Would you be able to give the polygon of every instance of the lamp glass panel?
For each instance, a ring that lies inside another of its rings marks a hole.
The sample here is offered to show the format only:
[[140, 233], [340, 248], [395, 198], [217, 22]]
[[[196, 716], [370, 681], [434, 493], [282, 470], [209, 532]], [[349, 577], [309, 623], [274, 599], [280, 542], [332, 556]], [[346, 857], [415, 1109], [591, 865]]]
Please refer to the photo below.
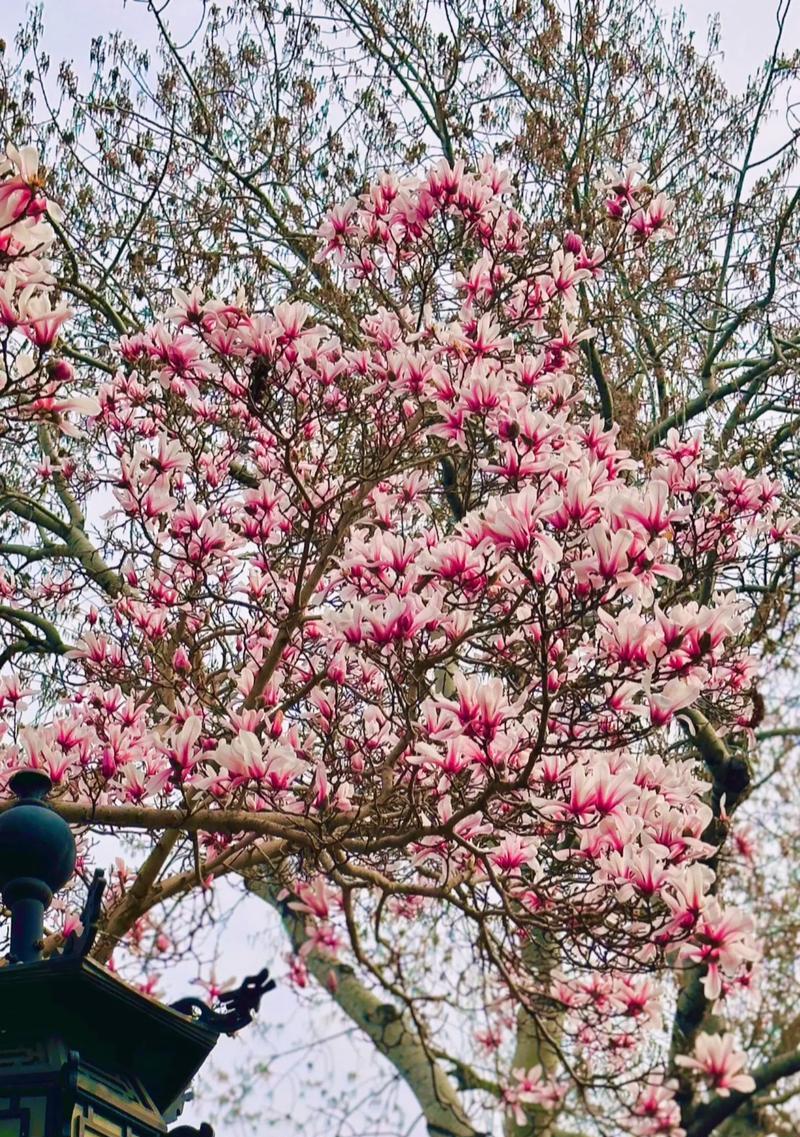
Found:
[[24, 1096], [19, 1098], [10, 1098], [0, 1099], [0, 1137], [37, 1137], [46, 1133], [46, 1118], [47, 1100], [43, 1097]]
[[73, 1114], [72, 1123], [73, 1127], [72, 1132], [73, 1137], [136, 1137], [135, 1133], [124, 1124], [103, 1116], [91, 1107], [76, 1106]]

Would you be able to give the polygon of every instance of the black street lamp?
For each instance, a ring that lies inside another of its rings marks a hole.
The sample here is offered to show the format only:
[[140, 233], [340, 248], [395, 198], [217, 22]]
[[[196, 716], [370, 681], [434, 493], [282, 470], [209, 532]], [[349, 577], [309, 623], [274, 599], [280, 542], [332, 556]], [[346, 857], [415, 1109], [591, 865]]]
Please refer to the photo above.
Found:
[[[168, 1007], [134, 989], [88, 957], [96, 933], [104, 880], [97, 872], [83, 912], [83, 934], [70, 936], [62, 951], [43, 960], [43, 916], [55, 892], [68, 882], [75, 869], [75, 842], [68, 824], [45, 804], [51, 781], [40, 771], [18, 771], [9, 782], [18, 800], [0, 815], [0, 893], [11, 914], [10, 954], [0, 970], [0, 1137], [159, 1137], [167, 1132], [167, 1120], [179, 1112], [189, 1085], [223, 1032], [231, 1035], [251, 1021], [263, 994], [275, 986], [265, 970], [222, 997], [218, 1011], [191, 997]], [[170, 1137], [214, 1137], [210, 1126], [196, 1129], [184, 1125], [170, 1131]]]

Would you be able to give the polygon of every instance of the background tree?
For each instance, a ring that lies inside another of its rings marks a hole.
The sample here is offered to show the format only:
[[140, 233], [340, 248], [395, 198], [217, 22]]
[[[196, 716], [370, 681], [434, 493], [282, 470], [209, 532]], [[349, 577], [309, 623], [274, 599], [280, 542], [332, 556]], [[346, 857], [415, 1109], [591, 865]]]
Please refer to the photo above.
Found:
[[[163, 13], [156, 12], [163, 64], [148, 71], [142, 52], [118, 41], [95, 47], [96, 75], [85, 93], [68, 67], [59, 76], [62, 103], [39, 133], [66, 216], [58, 225], [66, 250], [58, 283], [79, 311], [63, 354], [79, 367], [73, 385], [97, 388], [97, 370], [115, 370], [113, 341], [122, 332], [135, 332], [166, 307], [175, 281], [231, 293], [240, 285], [251, 310], [288, 295], [304, 301], [352, 347], [362, 342], [358, 322], [381, 302], [398, 311], [410, 299], [395, 289], [352, 291], [316, 257], [316, 229], [341, 185], [358, 192], [385, 165], [404, 171], [437, 156], [477, 159], [487, 148], [508, 163], [521, 195], [520, 208], [538, 259], [549, 261], [549, 238], [573, 231], [613, 249], [620, 227], [605, 201], [624, 203], [624, 184], [600, 195], [594, 186], [606, 163], [640, 159], [652, 181], [676, 200], [677, 236], [639, 256], [613, 256], [600, 282], [575, 281], [577, 309], [599, 334], [577, 344], [587, 367], [586, 395], [637, 458], [645, 458], [675, 428], [695, 421], [727, 463], [778, 477], [791, 492], [794, 482], [796, 195], [786, 188], [794, 157], [794, 140], [764, 163], [758, 133], [795, 73], [780, 44], [741, 100], [731, 98], [681, 29], [620, 4], [489, 11], [451, 4], [432, 13], [417, 6], [333, 5], [328, 12], [237, 4], [228, 12], [211, 10], [193, 45], [179, 48]], [[4, 615], [16, 665], [61, 653], [69, 637], [46, 621], [66, 578], [92, 580], [111, 598], [124, 592], [123, 553], [136, 543], [121, 537], [112, 554], [92, 543], [82, 503], [60, 476], [63, 461], [49, 433], [6, 430], [7, 570], [25, 581], [27, 620], [15, 608]], [[759, 754], [759, 793], [779, 807], [777, 828], [762, 839], [765, 864], [783, 851], [785, 870], [764, 914], [772, 931], [750, 1046], [765, 1062], [794, 1053], [796, 1028], [778, 1004], [795, 954], [793, 863], [781, 832], [791, 832], [792, 720], [778, 715]], [[426, 1027], [412, 1015], [388, 1041], [387, 1003], [368, 1004], [370, 989], [344, 970], [333, 995], [401, 1065], [419, 1098], [432, 1085], [436, 1104], [456, 1085], [471, 1103], [470, 1077], [491, 1078], [459, 1063], [458, 1048], [438, 1057], [423, 1046], [423, 1083], [413, 1084]], [[749, 599], [749, 637], [771, 659], [789, 668], [793, 655], [794, 548], [779, 557], [749, 556], [735, 583]], [[719, 708], [702, 703], [693, 714], [691, 746], [707, 763], [715, 819], [705, 837], [717, 845], [750, 785], [741, 751], [720, 740]], [[460, 448], [434, 453], [440, 480], [429, 491], [431, 509], [458, 514], [484, 501], [487, 488]], [[688, 971], [678, 1005], [674, 1054], [689, 1054], [701, 1028], [714, 1031], [699, 972]], [[765, 905], [762, 875], [737, 869], [737, 855], [752, 855], [746, 836], [716, 860], [728, 894], [760, 912]], [[123, 932], [176, 847], [168, 841], [121, 902], [109, 935]], [[22, 131], [34, 110], [36, 71], [8, 75], [8, 122]], [[770, 1127], [788, 1107], [769, 1091], [720, 1125], [763, 1132], [758, 1112], [771, 1099]], [[263, 405], [271, 373], [255, 358], [249, 386], [254, 414], [270, 416], [283, 409]], [[555, 966], [548, 937], [526, 950], [532, 976]], [[519, 1054], [541, 1052], [528, 1007], [518, 1025]], [[694, 588], [699, 601], [709, 603], [716, 565], [706, 562]], [[762, 698], [773, 715], [784, 684], [775, 681], [757, 694], [752, 726]], [[284, 903], [261, 868], [251, 885], [274, 906]], [[282, 905], [287, 931], [299, 947], [307, 922]], [[37, 60], [36, 20], [19, 44], [29, 61]], [[441, 258], [463, 272], [468, 264], [456, 239]], [[311, 951], [311, 971], [329, 985], [330, 960]], [[42, 505], [41, 463], [57, 467]], [[79, 614], [65, 595], [63, 627], [72, 630]], [[240, 486], [253, 480], [237, 454], [232, 458]], [[523, 1129], [540, 1123], [538, 1114], [523, 1101]], [[64, 682], [63, 662], [55, 664], [53, 692]], [[443, 669], [437, 683], [450, 695], [452, 679]], [[19, 455], [43, 452], [20, 472]], [[414, 293], [416, 312], [434, 298]], [[503, 681], [514, 686], [515, 668], [507, 664]], [[569, 236], [564, 245], [580, 255], [583, 246]], [[442, 937], [459, 934], [445, 922]], [[424, 945], [406, 947], [408, 960]]]

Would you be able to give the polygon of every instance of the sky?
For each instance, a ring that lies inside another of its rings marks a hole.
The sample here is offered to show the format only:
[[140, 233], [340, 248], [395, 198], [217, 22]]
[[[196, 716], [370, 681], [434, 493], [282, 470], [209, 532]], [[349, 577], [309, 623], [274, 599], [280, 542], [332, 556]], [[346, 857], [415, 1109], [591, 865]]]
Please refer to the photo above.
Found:
[[[682, 6], [686, 12], [690, 27], [700, 35], [704, 34], [710, 17], [718, 13], [721, 23], [723, 57], [720, 61], [720, 69], [730, 88], [740, 89], [754, 65], [767, 56], [773, 44], [777, 27], [774, 13], [777, 6], [777, 0], [717, 0], [713, 3], [706, 0], [684, 0]], [[800, 5], [794, 0], [786, 24], [784, 43], [788, 50], [800, 47]], [[679, 6], [663, 2], [662, 7], [666, 10]]]
[[[750, 71], [771, 52], [776, 30], [774, 0], [683, 0], [689, 26], [703, 44], [710, 16], [720, 14], [722, 34], [722, 54], [717, 63], [730, 89], [741, 90]], [[44, 0], [46, 43], [54, 64], [63, 58], [73, 58], [79, 73], [86, 74], [90, 40], [95, 36], [117, 29], [146, 43], [148, 23], [145, 0]], [[348, 1067], [358, 1067], [359, 1054], [341, 1034], [343, 1022], [328, 1017], [311, 1019], [307, 1010], [284, 985], [265, 999], [261, 1020], [280, 1038], [288, 1055], [269, 1072], [271, 1077], [284, 1080], [288, 1094], [292, 1082], [301, 1086], [305, 1071], [293, 1057], [303, 1049], [294, 1042], [318, 1035], [338, 1036], [334, 1047], [316, 1051], [314, 1060], [322, 1065], [316, 1076], [331, 1076], [334, 1080], [345, 1079]], [[224, 959], [223, 974], [239, 979], [269, 963], [279, 937], [263, 935], [265, 906], [250, 898], [236, 915], [236, 934], [220, 928]], [[216, 1071], [235, 1085], [245, 1052], [252, 1048], [253, 1038], [246, 1035], [221, 1043], [216, 1060]], [[28, 6], [28, 0], [0, 0], [0, 37], [10, 41]], [[201, 0], [171, 0], [169, 12], [180, 28], [191, 27], [194, 15], [202, 10]], [[800, 46], [800, 0], [795, 0], [789, 15], [784, 43], [788, 52]], [[192, 968], [182, 968], [172, 979], [169, 997], [200, 992], [191, 986]], [[182, 1120], [198, 1124], [206, 1112], [201, 1103], [190, 1106]], [[231, 1125], [219, 1128], [228, 1137], [233, 1137], [239, 1130]], [[784, 134], [779, 121], [771, 129], [776, 141]], [[288, 1117], [281, 1131], [291, 1137], [293, 1132]], [[283, 961], [277, 956], [277, 971], [283, 971]], [[665, 0], [661, 6], [668, 11], [673, 6]]]
[[[776, 14], [778, 7], [790, 6], [782, 45], [787, 53], [800, 48], [800, 0], [681, 0], [650, 0], [666, 12], [682, 7], [701, 48], [705, 44], [709, 20], [718, 15], [721, 23], [721, 52], [717, 60], [718, 67], [729, 88], [738, 92], [744, 88], [748, 76], [771, 52], [777, 31]], [[73, 59], [78, 74], [88, 75], [89, 46], [93, 37], [118, 29], [145, 45], [155, 40], [152, 34], [152, 20], [147, 11], [149, 0], [42, 0], [45, 14], [45, 43], [54, 64], [64, 58]], [[171, 26], [188, 36], [197, 25], [207, 0], [161, 0], [162, 9], [167, 8]], [[12, 39], [14, 30], [34, 0], [0, 0], [0, 38]], [[761, 138], [768, 152], [782, 144], [787, 135], [785, 125], [776, 118], [762, 132]]]
[[[754, 62], [764, 57], [771, 47], [775, 30], [774, 10], [779, 0], [683, 0], [690, 27], [702, 38], [705, 34], [709, 17], [718, 13], [722, 24], [722, 44], [724, 56], [720, 61], [720, 68], [730, 87], [740, 88]], [[90, 38], [116, 28], [138, 37], [147, 23], [146, 0], [44, 0], [48, 41], [53, 57], [72, 57], [78, 62], [87, 55]], [[0, 16], [0, 36], [10, 40], [12, 31], [25, 12], [30, 0], [3, 0]], [[202, 7], [201, 0], [171, 0], [169, 7], [170, 19], [189, 24]], [[800, 4], [795, 0], [787, 22], [786, 44], [791, 48], [800, 46]], [[660, 7], [667, 11], [676, 6], [668, 0], [662, 0]]]

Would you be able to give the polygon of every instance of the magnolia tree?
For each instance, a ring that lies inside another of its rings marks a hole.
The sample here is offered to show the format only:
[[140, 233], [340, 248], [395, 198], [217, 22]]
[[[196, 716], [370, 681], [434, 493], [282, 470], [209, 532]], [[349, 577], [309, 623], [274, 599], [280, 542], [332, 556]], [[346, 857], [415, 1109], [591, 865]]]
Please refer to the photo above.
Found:
[[[554, 251], [535, 248], [501, 168], [440, 164], [420, 178], [381, 177], [365, 194], [334, 207], [322, 226], [318, 253], [369, 313], [349, 335], [335, 334], [292, 299], [267, 312], [181, 290], [161, 323], [119, 341], [113, 374], [78, 377], [64, 355], [71, 313], [57, 296], [47, 255], [60, 217], [44, 195], [34, 153], [9, 147], [0, 187], [3, 442], [42, 459], [5, 480], [2, 595], [2, 769], [43, 768], [54, 782], [54, 807], [83, 830], [141, 833], [146, 855], [116, 872], [95, 954], [102, 963], [134, 957], [145, 940], [165, 952], [177, 934], [163, 915], [169, 902], [212, 894], [220, 878], [243, 879], [278, 912], [290, 942], [289, 982], [319, 982], [405, 1079], [432, 1134], [464, 1137], [505, 1126], [509, 1134], [702, 1136], [730, 1131], [780, 1079], [800, 1070], [798, 1048], [751, 1058], [743, 1031], [765, 930], [720, 894], [720, 849], [750, 784], [747, 750], [762, 711], [747, 639], [754, 573], [769, 572], [796, 547], [796, 516], [772, 479], [708, 461], [699, 437], [671, 430], [646, 462], [634, 459], [586, 402], [581, 346], [592, 338], [578, 302], [613, 265], [645, 262], [652, 242], [672, 234], [671, 204], [630, 169], [602, 190], [612, 225], [605, 248], [563, 231]], [[76, 918], [66, 905], [46, 945], [53, 952]]]

